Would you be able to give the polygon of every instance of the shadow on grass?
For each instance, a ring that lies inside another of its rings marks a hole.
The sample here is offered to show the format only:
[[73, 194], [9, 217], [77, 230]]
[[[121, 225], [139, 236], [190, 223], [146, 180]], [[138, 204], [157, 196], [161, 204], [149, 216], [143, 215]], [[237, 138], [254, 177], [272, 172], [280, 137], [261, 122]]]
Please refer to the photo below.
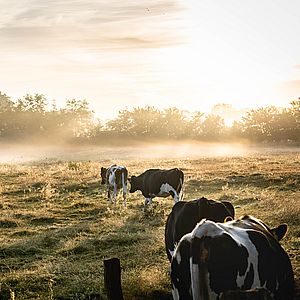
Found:
[[251, 186], [258, 188], [266, 188], [275, 189], [283, 191], [296, 191], [300, 189], [300, 174], [295, 174], [283, 175], [279, 177], [275, 177], [268, 175], [257, 173], [246, 175], [235, 175], [229, 176], [224, 179], [217, 178], [213, 179], [205, 180], [199, 180], [191, 179], [185, 183], [185, 190], [196, 190], [200, 189], [210, 192], [220, 191], [227, 184], [234, 187]]
[[4, 259], [13, 257], [23, 259], [25, 256], [27, 261], [35, 261], [49, 255], [54, 255], [56, 250], [59, 249], [66, 240], [73, 238], [80, 234], [90, 232], [89, 226], [85, 224], [78, 224], [66, 228], [51, 230], [37, 234], [32, 236], [25, 234], [28, 238], [22, 241], [17, 242], [0, 248], [0, 257]]

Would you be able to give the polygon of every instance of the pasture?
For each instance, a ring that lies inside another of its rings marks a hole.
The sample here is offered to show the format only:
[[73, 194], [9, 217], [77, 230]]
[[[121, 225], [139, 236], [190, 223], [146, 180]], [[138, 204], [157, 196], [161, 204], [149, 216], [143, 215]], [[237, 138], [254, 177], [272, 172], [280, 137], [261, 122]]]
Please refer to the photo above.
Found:
[[168, 274], [169, 265], [164, 246], [164, 228], [166, 219], [173, 205], [172, 198], [155, 198], [151, 207], [145, 208], [143, 198], [140, 192], [128, 195], [126, 209], [123, 208], [121, 194], [118, 198], [119, 202], [116, 207], [110, 205], [107, 200], [105, 186], [100, 185], [99, 171], [101, 166], [108, 166], [114, 163], [125, 165], [131, 175], [137, 175], [147, 169], [155, 167], [162, 168], [180, 167], [185, 174], [184, 195], [185, 200], [192, 200], [204, 196], [211, 199], [231, 201], [236, 210], [236, 218], [247, 213], [261, 219], [271, 227], [281, 223], [288, 223], [289, 231], [281, 243], [288, 253], [292, 263], [296, 282], [297, 298], [300, 294], [300, 152], [282, 152], [254, 153], [232, 156], [167, 157], [163, 159], [156, 157], [135, 159], [131, 156], [121, 160], [108, 154], [93, 159], [67, 160], [47, 159], [24, 163], [1, 163], [0, 168], [0, 273], [0, 288], [3, 299], [10, 293], [14, 293], [16, 299], [106, 299], [103, 278], [103, 259], [117, 257], [121, 260], [123, 294], [126, 299], [171, 299], [171, 286]]

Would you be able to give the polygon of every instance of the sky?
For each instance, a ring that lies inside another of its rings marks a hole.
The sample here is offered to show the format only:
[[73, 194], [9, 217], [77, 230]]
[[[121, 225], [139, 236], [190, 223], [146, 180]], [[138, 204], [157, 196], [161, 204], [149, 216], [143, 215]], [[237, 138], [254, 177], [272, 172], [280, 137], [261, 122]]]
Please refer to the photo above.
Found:
[[37, 93], [44, 94], [50, 103], [54, 98], [58, 106], [63, 106], [67, 99], [87, 99], [95, 113], [101, 117], [111, 118], [120, 110], [140, 106], [150, 105], [161, 109], [172, 107], [194, 111], [208, 112], [212, 106], [218, 103], [227, 103], [238, 109], [263, 107], [267, 105], [288, 106], [289, 102], [300, 97], [300, 0], [129, 0], [125, 1], [105, 0], [9, 0], [0, 0], [1, 13], [0, 22], [0, 91], [15, 100], [28, 93], [32, 94]]

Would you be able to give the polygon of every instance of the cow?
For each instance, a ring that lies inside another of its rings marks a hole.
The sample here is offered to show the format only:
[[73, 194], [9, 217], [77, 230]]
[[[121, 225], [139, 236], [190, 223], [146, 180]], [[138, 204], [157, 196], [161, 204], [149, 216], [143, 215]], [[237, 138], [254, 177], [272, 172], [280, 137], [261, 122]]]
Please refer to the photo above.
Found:
[[154, 197], [167, 197], [171, 195], [173, 198], [175, 203], [183, 198], [182, 188], [184, 179], [184, 175], [182, 171], [177, 168], [167, 170], [157, 169], [149, 169], [144, 172], [138, 176], [133, 176], [129, 179], [131, 186], [130, 193], [134, 193], [135, 191], [140, 190], [145, 198], [145, 205], [151, 204]]
[[210, 200], [203, 197], [202, 198], [186, 202], [187, 201], [181, 201], [177, 203], [173, 206], [172, 210], [167, 219], [165, 227], [165, 245], [168, 258], [170, 261], [175, 248], [181, 238], [186, 234], [192, 231], [198, 222], [199, 222], [204, 218], [217, 222], [222, 222], [234, 219], [235, 214], [233, 205], [227, 201], [221, 201]]
[[294, 278], [291, 263], [287, 254], [279, 243], [287, 231], [287, 224], [282, 224], [275, 228], [271, 229], [260, 220], [250, 216], [244, 216], [240, 218], [224, 223], [218, 223], [204, 219], [199, 222], [191, 232], [182, 237], [172, 257], [171, 267], [172, 294], [174, 299], [203, 299], [207, 300], [220, 299], [222, 293], [231, 290], [246, 290], [258, 288], [266, 288], [270, 293], [272, 298], [276, 300], [293, 300]]
[[126, 207], [127, 182], [128, 178], [128, 172], [126, 168], [122, 166], [118, 166], [114, 164], [108, 168], [101, 167], [101, 180], [102, 178], [101, 184], [106, 184], [107, 188], [108, 198], [112, 204], [113, 200], [115, 205], [116, 205], [116, 199], [118, 191], [122, 188], [123, 190], [124, 207]]

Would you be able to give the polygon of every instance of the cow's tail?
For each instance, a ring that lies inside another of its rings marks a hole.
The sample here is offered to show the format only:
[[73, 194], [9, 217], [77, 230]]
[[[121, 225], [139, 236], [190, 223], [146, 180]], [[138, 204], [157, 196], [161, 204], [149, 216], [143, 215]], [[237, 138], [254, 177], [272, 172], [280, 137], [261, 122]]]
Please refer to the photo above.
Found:
[[121, 176], [122, 180], [123, 195], [124, 203], [125, 208], [126, 206], [126, 202], [127, 186], [127, 172], [125, 175], [125, 172], [122, 172]]
[[179, 197], [179, 201], [182, 201], [184, 196], [184, 186], [183, 184], [184, 180], [184, 176], [182, 171], [180, 170], [179, 170], [181, 175], [183, 176], [180, 176], [179, 183], [176, 191], [177, 191]]
[[209, 253], [208, 246], [207, 248], [203, 239], [195, 238], [195, 236], [192, 240], [192, 247], [191, 245], [192, 254], [190, 260], [191, 285], [193, 299], [209, 300], [210, 299], [208, 287], [209, 283], [209, 278], [208, 269], [207, 265], [209, 257]]
[[182, 201], [184, 196], [184, 187], [182, 178], [180, 178], [180, 186], [181, 188], [179, 194], [179, 200]]

